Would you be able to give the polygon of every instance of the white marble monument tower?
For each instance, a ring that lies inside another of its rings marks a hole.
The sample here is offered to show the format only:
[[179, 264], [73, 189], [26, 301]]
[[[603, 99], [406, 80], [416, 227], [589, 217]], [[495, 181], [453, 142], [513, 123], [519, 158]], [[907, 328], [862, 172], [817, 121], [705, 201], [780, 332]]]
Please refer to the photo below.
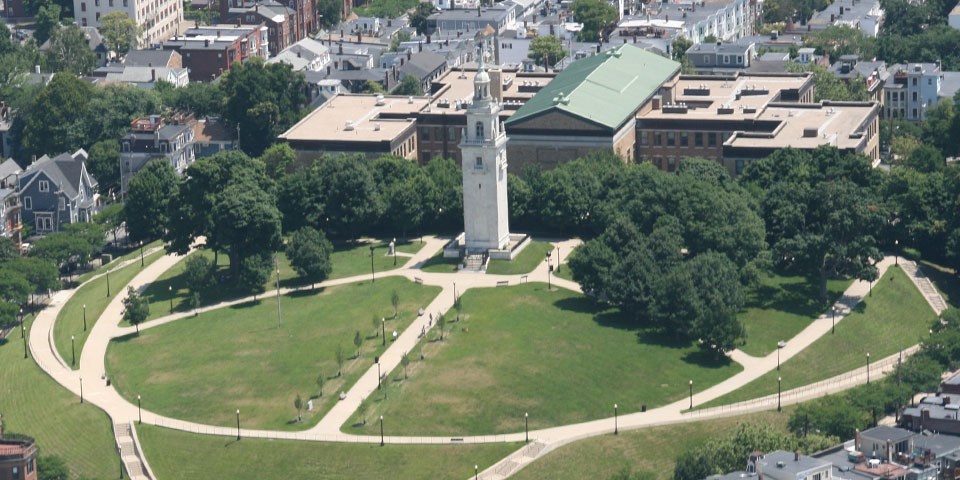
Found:
[[486, 253], [491, 250], [509, 250], [510, 238], [508, 216], [506, 136], [503, 125], [499, 118], [500, 104], [491, 96], [490, 81], [481, 50], [478, 69], [474, 82], [474, 93], [473, 102], [466, 112], [466, 128], [460, 144], [462, 156], [463, 196], [466, 255], [477, 255]]

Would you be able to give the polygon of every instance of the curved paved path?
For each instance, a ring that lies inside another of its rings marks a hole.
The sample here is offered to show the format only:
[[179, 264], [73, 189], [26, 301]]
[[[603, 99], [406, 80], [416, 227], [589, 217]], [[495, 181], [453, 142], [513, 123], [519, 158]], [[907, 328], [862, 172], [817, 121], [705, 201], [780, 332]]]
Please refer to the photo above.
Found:
[[[38, 364], [53, 378], [79, 396], [83, 377], [83, 399], [101, 407], [118, 423], [133, 424], [142, 414], [142, 420], [150, 424], [197, 433], [227, 436], [237, 435], [237, 428], [204, 425], [165, 417], [146, 410], [140, 411], [102, 380], [106, 350], [111, 339], [134, 333], [134, 327], [121, 327], [122, 296], [115, 297], [93, 328], [81, 354], [79, 372], [72, 371], [58, 357], [48, 340], [58, 312], [74, 292], [70, 290], [55, 294], [50, 307], [38, 316], [30, 336], [30, 347]], [[458, 295], [471, 288], [497, 287], [498, 282], [518, 283], [523, 276], [529, 281], [546, 282], [549, 274], [544, 262], [528, 275], [490, 275], [479, 273], [429, 273], [417, 269], [438, 251], [447, 239], [426, 236], [426, 243], [417, 254], [397, 255], [407, 260], [402, 268], [376, 273], [376, 277], [401, 276], [443, 288], [441, 293], [424, 309], [426, 313], [414, 321], [381, 356], [381, 368], [386, 375], [399, 365], [402, 355], [415, 347], [422, 329], [429, 330], [427, 313], [447, 312], [454, 304], [454, 288]], [[343, 434], [339, 429], [355, 411], [360, 402], [377, 389], [377, 368], [371, 368], [360, 377], [346, 393], [346, 399], [339, 402], [310, 430], [299, 432], [242, 429], [244, 437], [365, 443], [378, 443], [381, 437]], [[535, 440], [483, 472], [482, 478], [503, 478], [550, 450], [579, 439], [613, 432], [613, 417], [593, 421], [533, 431], [528, 435]], [[689, 398], [645, 412], [620, 415], [617, 420], [619, 429], [624, 430], [745, 413], [770, 408], [770, 397], [713, 409], [688, 412]], [[745, 368], [740, 373], [693, 396], [694, 405], [701, 404], [737, 389], [777, 367], [776, 350], [765, 357], [751, 357], [737, 350], [729, 355]], [[864, 374], [858, 370], [830, 380], [784, 393], [784, 404], [797, 402], [862, 383]], [[824, 314], [791, 339], [780, 352], [781, 363], [794, 356], [831, 329], [830, 314]], [[184, 257], [167, 255], [145, 268], [128, 285], [142, 289]], [[869, 282], [855, 281], [836, 304], [839, 309], [838, 322], [868, 293]], [[523, 442], [524, 433], [458, 438], [457, 443]], [[451, 437], [386, 436], [387, 443], [451, 444]], [[147, 329], [193, 315], [195, 311], [171, 315], [142, 324], [140, 329]], [[370, 279], [368, 274], [317, 283], [316, 289]], [[878, 378], [891, 368], [891, 357], [874, 363], [871, 374]], [[921, 289], [935, 311], [943, 303], [935, 289]], [[580, 292], [577, 283], [551, 276], [552, 284]], [[579, 243], [578, 239], [553, 243], [566, 255]], [[249, 301], [248, 297], [200, 308], [201, 312]], [[889, 256], [878, 264], [881, 276], [895, 260]], [[922, 282], [922, 274], [908, 267], [906, 271], [915, 283]], [[313, 287], [281, 288], [282, 294]], [[274, 289], [260, 295], [264, 299], [277, 295]], [[134, 446], [139, 451], [134, 431]]]

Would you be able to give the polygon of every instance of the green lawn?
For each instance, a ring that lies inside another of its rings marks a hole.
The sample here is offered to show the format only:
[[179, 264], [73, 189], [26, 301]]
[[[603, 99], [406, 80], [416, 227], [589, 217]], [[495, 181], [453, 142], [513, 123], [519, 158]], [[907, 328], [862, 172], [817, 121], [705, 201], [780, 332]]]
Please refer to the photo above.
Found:
[[[140, 248], [132, 248], [129, 252], [119, 257], [113, 259], [110, 263], [84, 273], [75, 280], [77, 284], [81, 284], [93, 276], [102, 272], [106, 268], [113, 268], [118, 264], [131, 259], [140, 257]], [[143, 246], [144, 252], [152, 248], [163, 245], [159, 239]]]
[[[764, 356], [776, 350], [779, 340], [788, 340], [805, 328], [827, 309], [819, 302], [819, 287], [817, 278], [806, 278], [802, 276], [785, 276], [774, 274], [769, 274], [762, 277], [758, 286], [748, 291], [745, 309], [738, 316], [747, 331], [746, 344], [740, 347], [743, 352], [753, 356]], [[829, 280], [828, 285], [828, 295], [831, 301], [835, 301], [852, 284], [852, 280]]]
[[433, 273], [454, 273], [458, 271], [458, 266], [460, 262], [459, 258], [443, 258], [443, 249], [440, 249], [436, 254], [427, 260], [421, 265], [420, 270]]
[[732, 403], [776, 393], [778, 375], [783, 378], [782, 386], [785, 391], [829, 378], [852, 370], [865, 365], [866, 353], [870, 353], [873, 359], [878, 360], [919, 342], [924, 338], [936, 317], [923, 297], [906, 275], [899, 268], [893, 267], [874, 285], [873, 297], [867, 297], [846, 319], [836, 324], [836, 334], [827, 333], [798, 355], [783, 363], [779, 372], [772, 371], [739, 389], [702, 406], [706, 407]]
[[234, 438], [199, 435], [144, 425], [138, 428], [139, 437], [152, 468], [159, 478], [212, 478], [241, 480], [246, 479], [383, 479], [387, 478], [412, 479], [466, 478], [474, 474], [475, 464], [482, 470], [519, 448], [519, 444], [457, 445], [442, 446], [357, 444], [270, 440], [245, 438], [239, 441]]
[[[529, 413], [531, 430], [610, 416], [611, 404], [620, 403], [622, 413], [640, 411], [642, 403], [654, 407], [687, 396], [687, 381], [693, 378], [697, 390], [709, 387], [741, 370], [741, 366], [726, 361], [719, 365], [701, 355], [693, 345], [636, 328], [613, 310], [604, 310], [588, 298], [562, 289], [548, 292], [542, 282], [513, 287], [468, 290], [462, 297], [464, 319], [448, 327], [449, 334], [444, 341], [424, 341], [413, 354], [407, 381], [399, 371], [391, 373], [385, 399], [376, 394], [367, 419], [382, 414], [391, 419], [391, 430], [398, 434], [435, 435], [460, 435], [522, 432], [524, 411]], [[364, 427], [356, 416], [343, 428], [350, 433], [374, 434], [378, 427], [373, 422]], [[421, 351], [427, 359], [419, 360]]]
[[[135, 262], [117, 271], [111, 273], [109, 277], [110, 287], [110, 297], [107, 296], [107, 276], [102, 276], [81, 286], [63, 307], [58, 315], [54, 328], [54, 341], [58, 352], [67, 364], [71, 364], [73, 357], [71, 342], [71, 336], [75, 336], [75, 343], [77, 362], [73, 369], [79, 368], [79, 359], [88, 334], [107, 306], [117, 295], [125, 295], [126, 285], [143, 270], [139, 262]], [[145, 265], [149, 265], [163, 256], [164, 252], [156, 252], [145, 257]], [[84, 317], [84, 305], [86, 305], [86, 315], [87, 331], [83, 329]]]
[[559, 270], [554, 269], [553, 275], [560, 278], [571, 281], [575, 281], [572, 274], [572, 270], [565, 263], [560, 266]]
[[[400, 277], [386, 277], [378, 280], [333, 287], [316, 292], [298, 292], [282, 297], [282, 327], [277, 329], [277, 305], [274, 297], [215, 310], [145, 331], [139, 336], [114, 341], [107, 350], [107, 371], [123, 396], [131, 400], [142, 394], [144, 407], [170, 417], [214, 425], [233, 425], [235, 408], [244, 411], [244, 425], [253, 428], [299, 430], [313, 424], [332, 404], [339, 390], [345, 389], [373, 364], [373, 357], [382, 353], [381, 338], [375, 336], [371, 318], [392, 317], [391, 293], [396, 289], [400, 298], [400, 318], [386, 321], [387, 335], [393, 330], [401, 331], [411, 322], [419, 308], [427, 305], [439, 292], [440, 288], [418, 285]], [[289, 424], [296, 415], [292, 400], [299, 393], [305, 401], [319, 391], [315, 380], [321, 372], [328, 378], [323, 397], [315, 401], [314, 412], [305, 412], [303, 424]], [[343, 365], [343, 378], [336, 378], [335, 350], [340, 343], [348, 360]], [[361, 358], [355, 360], [354, 334], [358, 330], [363, 338]]]
[[[74, 478], [115, 478], [118, 472], [119, 458], [116, 453], [110, 421], [103, 411], [89, 403], [79, 404], [79, 398], [57, 384], [30, 359], [23, 359], [23, 346], [20, 333], [14, 332], [4, 341], [0, 339], [0, 408], [2, 412], [5, 432], [25, 434], [34, 437], [42, 455], [56, 455], [62, 457], [73, 473]], [[26, 317], [28, 331], [33, 319]]]
[[[187, 311], [187, 299], [189, 291], [182, 275], [186, 267], [185, 261], [181, 261], [160, 276], [156, 281], [149, 285], [144, 293], [150, 304], [149, 320], [169, 315], [173, 296], [173, 311]], [[331, 257], [333, 268], [330, 278], [334, 279], [370, 273], [370, 257], [369, 244], [337, 245]], [[374, 262], [377, 273], [401, 267], [408, 258], [401, 256], [396, 257], [397, 264], [395, 268], [393, 256], [385, 256], [388, 250], [387, 243], [375, 243]], [[218, 285], [209, 290], [202, 298], [202, 304], [207, 305], [247, 295], [229, 285]], [[280, 281], [282, 287], [287, 287], [303, 285], [282, 251], [279, 255]], [[418, 242], [398, 243], [397, 252], [416, 253], [423, 246]], [[225, 274], [229, 269], [229, 258], [224, 254], [220, 254], [218, 260], [219, 271]], [[190, 255], [204, 255], [212, 261], [215, 255], [209, 250], [200, 250]], [[276, 276], [272, 275], [263, 288], [273, 290], [276, 285]]]
[[488, 274], [516, 275], [521, 274], [527, 274], [534, 270], [540, 263], [544, 262], [546, 252], [554, 252], [554, 247], [550, 243], [535, 241], [531, 241], [531, 243], [512, 260], [490, 260], [487, 270]]
[[735, 429], [740, 423], [760, 423], [777, 427], [786, 431], [786, 423], [789, 416], [789, 408], [782, 412], [759, 412], [748, 415], [623, 432], [617, 436], [609, 435], [594, 437], [563, 446], [545, 455], [516, 474], [512, 478], [520, 480], [549, 479], [553, 480], [608, 479], [626, 468], [633, 472], [643, 472], [649, 475], [641, 478], [661, 480], [673, 480], [675, 458], [683, 452], [701, 445], [713, 438], [727, 434]]

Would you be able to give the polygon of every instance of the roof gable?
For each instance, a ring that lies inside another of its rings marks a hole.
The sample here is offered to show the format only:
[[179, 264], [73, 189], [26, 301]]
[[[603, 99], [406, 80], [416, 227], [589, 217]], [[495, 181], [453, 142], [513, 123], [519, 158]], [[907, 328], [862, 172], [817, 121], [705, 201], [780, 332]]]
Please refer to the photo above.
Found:
[[681, 68], [679, 63], [631, 45], [625, 44], [609, 51], [582, 59], [571, 64], [514, 114], [506, 123], [515, 124], [550, 110], [561, 110], [611, 129], [617, 129], [634, 114], [637, 109], [658, 91], [662, 84], [677, 74]]

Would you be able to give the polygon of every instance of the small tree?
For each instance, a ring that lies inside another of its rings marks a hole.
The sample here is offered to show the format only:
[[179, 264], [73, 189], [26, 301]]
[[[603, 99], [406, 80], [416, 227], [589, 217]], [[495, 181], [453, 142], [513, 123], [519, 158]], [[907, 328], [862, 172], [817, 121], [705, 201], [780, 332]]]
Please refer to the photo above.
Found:
[[361, 333], [358, 331], [355, 332], [354, 341], [353, 339], [355, 347], [356, 345], [357, 351], [356, 358], [360, 358], [360, 348], [362, 344], [362, 340]]
[[303, 404], [302, 399], [299, 393], [298, 393], [295, 398], [293, 403], [295, 408], [297, 411], [297, 419], [298, 423], [302, 421], [302, 413], [301, 415]]
[[317, 377], [316, 382], [319, 388], [319, 393], [318, 397], [322, 397], [323, 395], [323, 388], [325, 384], [326, 378], [322, 372], [320, 372]]
[[366, 426], [366, 416], [368, 412], [369, 407], [367, 402], [361, 400], [361, 402], [357, 409], [357, 412], [361, 419], [361, 423]]
[[407, 379], [407, 366], [409, 365], [410, 361], [408, 356], [406, 352], [405, 352], [401, 358], [401, 364], [404, 370], [404, 379]]
[[344, 354], [342, 344], [338, 344], [335, 352], [335, 356], [336, 362], [338, 366], [338, 370], [337, 377], [340, 378], [342, 371], [342, 366], [344, 362]]
[[553, 35], [541, 35], [536, 37], [531, 41], [528, 54], [528, 58], [534, 61], [536, 65], [549, 67], [558, 63], [567, 54], [562, 47], [561, 39]]
[[[189, 291], [196, 296], [198, 301], [201, 297], [202, 293], [214, 284], [213, 266], [211, 260], [203, 255], [195, 254], [189, 256], [185, 261], [185, 266], [184, 275]], [[197, 305], [192, 305], [193, 309], [200, 304], [197, 301]]]
[[317, 282], [321, 282], [327, 278], [332, 270], [332, 265], [329, 258], [334, 248], [324, 234], [310, 227], [305, 227], [294, 232], [287, 247], [286, 252], [292, 266], [301, 278], [310, 282], [312, 288]]
[[395, 320], [398, 316], [398, 309], [400, 301], [399, 293], [395, 290], [394, 289], [391, 296], [391, 303], [395, 310], [394, 318]]
[[440, 337], [441, 342], [444, 338], [444, 329], [446, 325], [446, 321], [444, 316], [442, 313], [438, 315], [437, 320], [437, 325], [439, 329]]
[[123, 319], [136, 327], [137, 334], [139, 334], [139, 324], [146, 320], [149, 314], [149, 302], [144, 298], [132, 287], [128, 287], [127, 295], [123, 302], [124, 309], [123, 312]]
[[101, 17], [99, 30], [106, 46], [120, 57], [125, 56], [137, 39], [140, 33], [140, 28], [137, 24], [126, 12], [120, 11], [114, 11]]

